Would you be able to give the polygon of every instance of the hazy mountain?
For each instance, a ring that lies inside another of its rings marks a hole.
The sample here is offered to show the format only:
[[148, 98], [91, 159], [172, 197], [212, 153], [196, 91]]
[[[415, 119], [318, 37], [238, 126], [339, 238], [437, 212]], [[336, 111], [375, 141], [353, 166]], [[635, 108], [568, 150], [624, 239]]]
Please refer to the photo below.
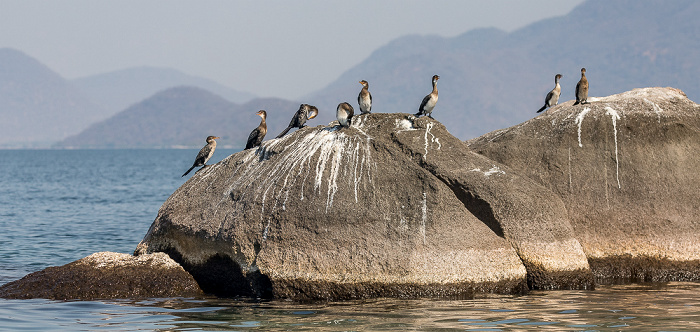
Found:
[[546, 19], [509, 33], [494, 29], [477, 29], [453, 38], [443, 38], [435, 36], [409, 36], [400, 38], [377, 50], [367, 59], [342, 75], [325, 88], [302, 99], [326, 111], [319, 116], [321, 121], [329, 121], [338, 103], [346, 100], [358, 109], [356, 98], [361, 88], [358, 80], [369, 80], [374, 112], [416, 112], [422, 98], [431, 91], [431, 75], [441, 75], [438, 85], [440, 95], [433, 116], [444, 123], [451, 133], [463, 139], [473, 138], [490, 131], [519, 123], [535, 116], [535, 111], [543, 105], [545, 94], [554, 87], [554, 74], [563, 73], [561, 103], [574, 99], [574, 89], [582, 67], [586, 67], [591, 96], [606, 96], [639, 87], [670, 86], [683, 90], [691, 99], [700, 100], [700, 86], [697, 79], [700, 75], [700, 21], [696, 19], [700, 14], [700, 2], [689, 0], [676, 1], [624, 0], [617, 1], [591, 0], [583, 3], [566, 16]]
[[47, 147], [54, 142], [79, 132], [98, 119], [101, 109], [80, 94], [78, 90], [63, 78], [33, 58], [17, 50], [2, 47], [0, 51], [0, 147], [20, 148], [33, 147]]
[[[334, 119], [335, 109], [339, 102], [349, 101], [359, 113], [356, 99], [361, 87], [359, 80], [368, 80], [373, 97], [373, 112], [416, 112], [421, 99], [431, 91], [431, 76], [438, 73], [440, 98], [433, 115], [458, 137], [467, 139], [528, 120], [542, 106], [546, 93], [553, 87], [555, 74], [563, 73], [561, 102], [572, 101], [581, 66], [586, 67], [591, 96], [606, 96], [639, 87], [670, 86], [682, 89], [691, 99], [700, 100], [700, 86], [696, 83], [700, 72], [700, 23], [696, 18], [700, 13], [700, 2], [685, 0], [670, 1], [632, 0], [609, 1], [588, 0], [567, 15], [544, 20], [509, 33], [495, 29], [477, 29], [452, 38], [433, 36], [406, 36], [395, 40], [377, 50], [367, 59], [343, 74], [326, 88], [302, 98], [301, 102], [319, 106], [320, 114], [310, 125], [326, 124]], [[4, 49], [0, 54], [0, 146], [33, 146], [76, 134], [90, 123], [117, 111], [120, 103], [127, 109], [62, 142], [61, 146], [117, 147], [200, 146], [207, 135], [223, 136], [222, 144], [242, 146], [247, 134], [260, 122], [253, 112], [264, 108], [269, 114], [270, 139], [284, 128], [300, 103], [276, 99], [255, 99], [244, 104], [233, 103], [230, 89], [168, 69], [139, 68], [74, 80], [90, 98], [115, 108], [103, 110], [93, 105], [72, 85], [35, 60], [17, 51]], [[174, 88], [156, 93], [160, 83], [163, 89], [178, 79], [216, 93], [192, 88]]]
[[168, 88], [179, 86], [194, 86], [210, 91], [234, 103], [244, 103], [256, 97], [249, 93], [237, 91], [211, 80], [199, 77], [188, 75], [174, 69], [153, 67], [137, 67], [71, 80], [89, 98], [111, 112], [106, 116], [110, 116], [159, 92]]
[[68, 138], [56, 145], [58, 147], [101, 148], [156, 148], [179, 147], [200, 147], [205, 145], [205, 138], [210, 135], [220, 136], [218, 143], [222, 146], [237, 148], [243, 148], [250, 132], [259, 125], [260, 118], [254, 113], [261, 109], [267, 110], [269, 116], [268, 127], [268, 138], [273, 138], [286, 126], [300, 103], [273, 98], [255, 99], [243, 104], [235, 104], [208, 91], [195, 87], [175, 87], [160, 92], [105, 120], [91, 126], [82, 133]]

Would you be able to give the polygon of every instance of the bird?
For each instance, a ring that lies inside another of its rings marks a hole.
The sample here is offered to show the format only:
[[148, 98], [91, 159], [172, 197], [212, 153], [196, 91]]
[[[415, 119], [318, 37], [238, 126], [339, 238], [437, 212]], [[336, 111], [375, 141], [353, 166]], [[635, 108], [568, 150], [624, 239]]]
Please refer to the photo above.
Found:
[[544, 106], [537, 111], [537, 113], [539, 113], [545, 110], [546, 108], [551, 107], [558, 104], [558, 101], [560, 96], [561, 88], [559, 82], [559, 81], [563, 76], [560, 74], [556, 74], [555, 77], [555, 87], [546, 95], [545, 102]]
[[358, 103], [362, 114], [367, 114], [371, 112], [372, 102], [372, 97], [368, 89], [369, 85], [366, 80], [362, 80], [358, 82], [363, 85], [363, 87], [360, 92], [358, 96]]
[[338, 105], [336, 113], [336, 117], [341, 127], [349, 127], [351, 124], [351, 120], [354, 114], [354, 110], [352, 106], [347, 102], [343, 102]]
[[585, 75], [587, 69], [583, 68], [581, 70], [581, 80], [577, 83], [575, 92], [576, 94], [576, 102], [572, 105], [585, 104], [590, 103], [587, 101], [588, 95], [589, 86], [588, 81]]
[[249, 135], [245, 149], [248, 149], [260, 146], [267, 132], [266, 118], [267, 114], [265, 110], [261, 110], [255, 113], [261, 117], [261, 121], [258, 127], [253, 130]]
[[301, 104], [299, 108], [294, 115], [287, 128], [282, 131], [276, 138], [280, 138], [284, 136], [292, 128], [301, 128], [305, 127], [306, 121], [315, 118], [318, 114], [318, 109], [314, 106], [307, 104]]
[[432, 83], [433, 89], [431, 93], [424, 97], [420, 105], [419, 110], [414, 116], [419, 117], [422, 115], [426, 115], [432, 119], [432, 115], [431, 114], [438, 100], [437, 82], [440, 77], [437, 75], [432, 76]]
[[214, 136], [208, 136], [206, 139], [207, 144], [201, 149], [197, 155], [192, 167], [187, 170], [182, 176], [183, 177], [185, 176], [192, 170], [196, 167], [202, 166], [206, 166], [206, 162], [211, 158], [216, 148], [217, 144], [215, 140], [221, 138]]

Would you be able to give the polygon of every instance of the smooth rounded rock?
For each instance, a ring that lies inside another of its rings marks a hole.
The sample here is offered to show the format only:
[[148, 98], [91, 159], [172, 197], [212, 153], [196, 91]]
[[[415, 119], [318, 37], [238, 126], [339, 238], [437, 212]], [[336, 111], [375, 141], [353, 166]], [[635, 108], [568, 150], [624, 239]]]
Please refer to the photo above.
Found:
[[187, 297], [202, 296], [203, 294], [196, 282], [183, 268], [164, 253], [157, 253], [135, 257], [131, 255], [111, 252], [99, 252], [63, 266], [51, 267], [30, 274], [18, 280], [0, 286], [0, 298], [15, 299], [43, 298], [57, 300], [133, 299], [169, 297]]
[[513, 127], [493, 132], [467, 142], [474, 151], [514, 169], [554, 192], [564, 203], [577, 240], [583, 247], [596, 277], [600, 280], [608, 279], [642, 281], [700, 280], [700, 184], [700, 106], [687, 98], [682, 91], [672, 88], [642, 88], [602, 98], [589, 98], [590, 104], [572, 106], [572, 101], [564, 102], [529, 121]]

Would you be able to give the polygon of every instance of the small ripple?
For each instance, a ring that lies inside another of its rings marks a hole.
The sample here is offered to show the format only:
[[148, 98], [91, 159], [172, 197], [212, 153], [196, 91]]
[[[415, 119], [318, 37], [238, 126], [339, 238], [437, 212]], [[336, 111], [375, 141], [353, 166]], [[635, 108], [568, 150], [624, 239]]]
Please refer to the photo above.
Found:
[[314, 311], [295, 311], [291, 313], [295, 315], [309, 315], [316, 314], [316, 312]]
[[497, 324], [510, 324], [527, 322], [530, 320], [528, 319], [505, 319], [507, 320], [502, 320], [494, 322], [492, 323]]
[[566, 310], [558, 312], [560, 314], [571, 314], [576, 313], [579, 311], [575, 309], [571, 309], [573, 310]]
[[513, 312], [516, 310], [508, 309], [492, 309], [489, 311], [496, 312]]
[[538, 321], [534, 321], [532, 322], [528, 322], [517, 324], [518, 325], [537, 326], [552, 325], [556, 324], [560, 324], [560, 322], [552, 322]]

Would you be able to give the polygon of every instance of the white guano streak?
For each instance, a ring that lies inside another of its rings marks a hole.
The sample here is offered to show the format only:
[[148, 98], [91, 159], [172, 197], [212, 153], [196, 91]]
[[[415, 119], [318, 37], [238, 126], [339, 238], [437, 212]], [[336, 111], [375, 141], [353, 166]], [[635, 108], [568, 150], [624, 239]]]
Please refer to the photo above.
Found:
[[661, 112], [663, 112], [663, 111], [656, 103], [652, 102], [645, 98], [644, 97], [644, 101], [652, 106], [657, 116], [657, 122], [660, 123], [661, 116]]
[[606, 107], [606, 115], [610, 115], [612, 120], [614, 132], [615, 146], [616, 173], [618, 188], [620, 189], [621, 187], [619, 175], [619, 170], [618, 147], [617, 132], [616, 125], [616, 121], [620, 119], [618, 112], [610, 107]]
[[507, 174], [497, 166], [493, 166], [487, 171], [483, 171], [479, 168], [475, 168], [470, 170], [472, 172], [479, 172], [483, 173], [485, 177], [490, 177], [491, 175], [498, 174]]
[[[438, 144], [438, 150], [441, 149], [441, 143], [439, 142], [439, 138], [435, 137], [430, 131], [433, 127], [434, 123], [430, 122], [426, 125], [426, 129], [424, 137], [425, 141], [424, 148], [425, 150], [425, 154], [423, 155], [423, 159], [426, 160], [428, 152], [429, 143], [433, 142]], [[428, 136], [428, 134], [430, 134], [431, 138], [429, 142]]]
[[591, 110], [590, 108], [586, 107], [579, 114], [575, 119], [575, 122], [578, 126], [578, 143], [579, 147], [582, 147], [581, 132], [581, 127], [583, 119], [587, 113]]
[[[284, 212], [289, 198], [289, 193], [292, 188], [301, 188], [299, 200], [304, 200], [304, 184], [310, 180], [313, 184], [313, 191], [318, 194], [325, 190], [326, 212], [333, 206], [333, 201], [339, 187], [338, 179], [346, 178], [357, 188], [362, 180], [371, 182], [371, 160], [370, 137], [349, 137], [344, 133], [328, 128], [295, 137], [294, 142], [285, 138], [272, 140], [264, 143], [258, 150], [252, 150], [240, 160], [244, 163], [233, 173], [236, 178], [229, 187], [228, 194], [236, 190], [244, 195], [253, 195], [252, 200], [261, 199], [263, 212], [274, 211], [279, 204]], [[272, 148], [283, 143], [283, 148], [274, 155]], [[356, 167], [350, 163], [361, 163], [359, 173], [352, 170]], [[277, 160], [267, 162], [270, 155]], [[327, 191], [322, 187], [327, 185]], [[316, 161], [316, 165], [311, 164]]]

